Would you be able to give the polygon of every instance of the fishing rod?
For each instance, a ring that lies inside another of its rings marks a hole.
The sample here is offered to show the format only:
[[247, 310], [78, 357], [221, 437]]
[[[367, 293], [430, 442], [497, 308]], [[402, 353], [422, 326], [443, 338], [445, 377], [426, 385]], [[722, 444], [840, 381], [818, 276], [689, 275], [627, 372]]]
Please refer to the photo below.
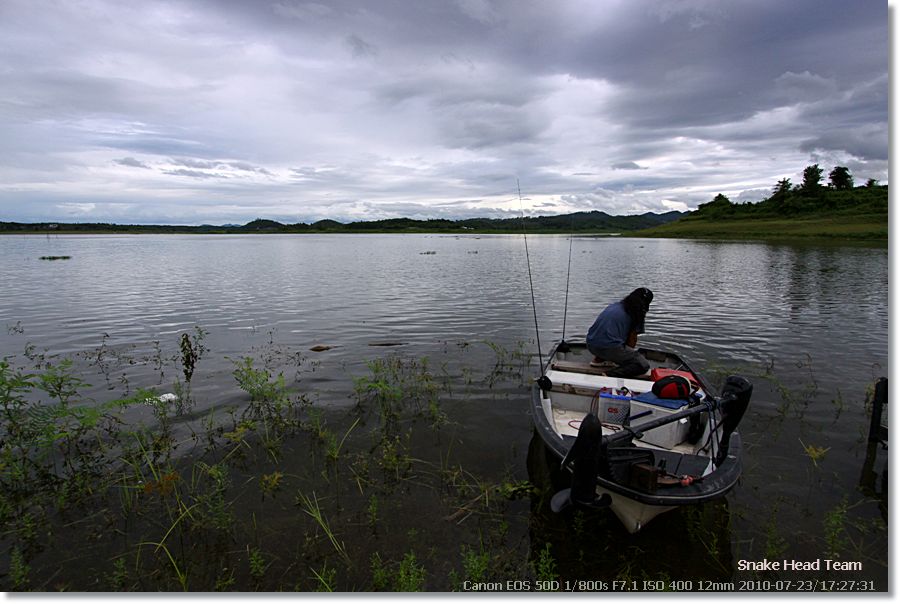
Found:
[[526, 258], [529, 280], [530, 290], [535, 327], [537, 348], [541, 377], [544, 375], [545, 369], [542, 356], [539, 329], [534, 290], [528, 245], [526, 228], [524, 206], [522, 200], [521, 190], [518, 177], [516, 180], [519, 201], [522, 214], [522, 221], [523, 237], [525, 245]]
[[566, 343], [566, 328], [568, 301], [571, 267], [572, 251], [574, 224], [574, 213], [573, 213], [570, 224], [569, 247], [566, 286], [564, 306], [564, 314], [562, 330], [562, 338], [560, 343], [557, 348], [562, 352], [569, 352], [569, 347]]

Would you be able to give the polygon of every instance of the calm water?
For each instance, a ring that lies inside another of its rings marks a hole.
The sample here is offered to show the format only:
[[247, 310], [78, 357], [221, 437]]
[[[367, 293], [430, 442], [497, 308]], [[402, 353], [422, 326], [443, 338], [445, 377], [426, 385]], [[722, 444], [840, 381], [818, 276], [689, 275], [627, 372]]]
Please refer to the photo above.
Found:
[[[391, 355], [432, 359], [452, 381], [464, 382], [469, 369], [497, 361], [497, 347], [538, 355], [522, 236], [353, 235], [287, 236], [0, 236], [0, 355], [23, 359], [23, 353], [74, 356], [93, 387], [89, 395], [100, 401], [122, 385], [167, 388], [175, 377], [151, 359], [175, 355], [180, 334], [202, 326], [207, 351], [198, 365], [197, 411], [212, 410], [244, 400], [231, 375], [234, 358], [269, 355], [267, 363], [285, 372], [292, 387], [314, 394], [318, 405], [339, 410], [354, 405], [352, 379], [366, 373], [366, 360]], [[773, 526], [785, 540], [786, 558], [813, 559], [824, 556], [823, 520], [828, 511], [845, 502], [857, 523], [869, 527], [885, 516], [875, 494], [858, 489], [866, 454], [865, 393], [876, 377], [888, 374], [888, 254], [885, 248], [837, 247], [602, 238], [532, 237], [528, 237], [542, 356], [563, 332], [581, 336], [604, 305], [643, 285], [656, 292], [642, 344], [675, 349], [717, 380], [729, 373], [744, 373], [756, 384], [755, 395], [741, 429], [746, 448], [744, 483], [727, 498], [729, 566], [742, 558], [763, 559], [759, 543]], [[467, 446], [456, 455], [490, 475], [508, 474], [536, 481], [528, 452], [532, 434], [527, 408], [528, 386], [520, 381], [507, 385], [499, 402], [494, 387], [467, 384], [470, 397], [451, 413]], [[851, 543], [863, 544], [845, 558], [864, 562], [864, 574], [886, 589], [887, 529], [847, 529]], [[554, 538], [553, 520], [536, 507], [527, 513], [531, 540]], [[632, 542], [643, 550], [669, 535], [672, 526], [650, 527]], [[815, 465], [803, 451], [808, 444], [829, 449]], [[557, 559], [566, 560], [565, 543], [556, 543]], [[567, 265], [571, 251], [571, 271], [566, 309]], [[39, 260], [50, 255], [69, 255], [71, 260]], [[323, 353], [309, 351], [315, 344], [333, 347]]]

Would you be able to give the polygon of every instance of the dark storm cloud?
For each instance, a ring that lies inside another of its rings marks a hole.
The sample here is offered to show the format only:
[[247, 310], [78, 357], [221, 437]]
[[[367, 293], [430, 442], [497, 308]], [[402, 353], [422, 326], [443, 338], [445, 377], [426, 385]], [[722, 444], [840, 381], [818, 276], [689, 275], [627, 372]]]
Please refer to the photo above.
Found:
[[[59, 212], [125, 214], [202, 221], [251, 219], [261, 215], [349, 219], [403, 214], [465, 217], [514, 212], [518, 178], [533, 210], [562, 211], [591, 208], [617, 213], [697, 206], [721, 191], [738, 200], [769, 189], [783, 176], [799, 181], [803, 167], [814, 162], [851, 166], [857, 181], [874, 178], [887, 183], [887, 58], [889, 49], [886, 5], [838, 0], [655, 0], [546, 2], [542, 0], [358, 0], [246, 2], [242, 0], [177, 0], [155, 3], [4, 1], [0, 14], [0, 215], [22, 219]], [[127, 203], [114, 192], [129, 190]]]

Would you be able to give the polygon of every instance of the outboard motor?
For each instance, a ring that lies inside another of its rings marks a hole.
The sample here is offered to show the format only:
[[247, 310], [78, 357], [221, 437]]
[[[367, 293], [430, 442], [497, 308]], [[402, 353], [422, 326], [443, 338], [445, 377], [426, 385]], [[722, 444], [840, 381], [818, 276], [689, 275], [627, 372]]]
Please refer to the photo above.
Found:
[[722, 424], [723, 433], [715, 463], [718, 467], [727, 456], [731, 434], [735, 431], [749, 405], [753, 389], [752, 383], [744, 377], [732, 375], [726, 378], [720, 399], [720, 407], [722, 414]]
[[602, 440], [602, 425], [595, 413], [590, 413], [582, 421], [576, 440], [566, 458], [571, 458], [573, 475], [571, 493], [571, 498], [574, 503], [585, 504], [590, 504], [595, 498], [600, 451]]
[[576, 439], [562, 463], [563, 468], [570, 463], [572, 464], [572, 487], [556, 493], [551, 500], [551, 508], [556, 514], [573, 504], [595, 507], [606, 507], [612, 501], [608, 494], [598, 499], [596, 495], [597, 477], [601, 458], [602, 436], [602, 425], [595, 413], [589, 413], [582, 421]]

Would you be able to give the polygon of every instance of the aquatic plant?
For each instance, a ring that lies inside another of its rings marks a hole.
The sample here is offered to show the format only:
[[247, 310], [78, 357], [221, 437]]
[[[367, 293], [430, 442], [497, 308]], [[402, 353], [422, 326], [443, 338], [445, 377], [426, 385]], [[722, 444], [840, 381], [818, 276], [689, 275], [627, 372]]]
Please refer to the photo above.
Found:
[[512, 500], [527, 497], [537, 492], [537, 488], [528, 480], [514, 482], [510, 481], [504, 482], [497, 487], [498, 493], [503, 497]]
[[249, 573], [252, 580], [258, 585], [264, 578], [268, 565], [261, 551], [257, 546], [251, 549], [248, 548], [248, 555]]
[[390, 564], [382, 560], [378, 552], [373, 553], [370, 559], [370, 568], [372, 575], [372, 585], [374, 590], [379, 591], [391, 590], [398, 592], [417, 592], [423, 590], [427, 576], [425, 568], [418, 563], [414, 552], [410, 551], [405, 554], [400, 562]]
[[372, 576], [372, 584], [373, 590], [380, 591], [389, 589], [391, 585], [391, 573], [382, 560], [378, 552], [374, 552], [370, 558], [370, 568]]
[[535, 564], [535, 574], [538, 581], [547, 582], [554, 581], [559, 578], [556, 562], [551, 551], [551, 544], [547, 542], [540, 552], [538, 558]]
[[313, 573], [316, 580], [316, 586], [315, 591], [320, 592], [334, 592], [336, 588], [336, 577], [337, 573], [336, 569], [328, 567], [327, 562], [324, 562], [321, 571], [317, 571], [313, 568], [310, 569]]
[[337, 461], [340, 455], [340, 452], [344, 444], [352, 431], [360, 423], [360, 418], [356, 418], [352, 425], [346, 431], [340, 442], [337, 442], [336, 437], [331, 434], [327, 435], [330, 437], [326, 443], [326, 456], [333, 461]]
[[284, 402], [288, 394], [286, 390], [284, 378], [281, 373], [273, 382], [271, 375], [267, 369], [254, 369], [254, 359], [250, 357], [244, 357], [238, 361], [233, 361], [235, 368], [232, 373], [239, 386], [249, 394], [251, 403], [263, 403], [270, 402], [277, 405]]
[[[226, 464], [222, 462], [212, 465], [199, 461], [193, 468], [191, 486], [191, 498], [196, 507], [195, 522], [200, 526], [206, 526], [213, 529], [224, 531], [232, 529], [234, 525], [234, 513], [225, 495], [231, 485]], [[270, 477], [268, 481], [263, 480], [263, 489], [268, 488], [273, 493], [280, 485], [280, 477]]]
[[837, 559], [841, 557], [841, 551], [847, 546], [846, 529], [845, 527], [847, 519], [848, 505], [846, 497], [840, 504], [826, 513], [823, 521], [825, 532], [826, 556], [831, 559]]
[[337, 553], [349, 564], [350, 560], [343, 543], [339, 541], [330, 526], [319, 505], [319, 502], [314, 492], [310, 497], [299, 491], [294, 501], [302, 510], [314, 520], [318, 527], [322, 530]]
[[818, 468], [818, 461], [822, 460], [830, 449], [830, 447], [827, 448], [804, 444], [800, 439], [800, 443], [808, 457], [812, 460], [814, 465]]
[[53, 398], [57, 399], [60, 405], [67, 406], [72, 398], [77, 396], [79, 390], [90, 385], [72, 374], [72, 359], [62, 359], [58, 364], [49, 366], [44, 373], [38, 376], [37, 387], [45, 391]]
[[495, 356], [493, 368], [488, 373], [485, 380], [490, 389], [498, 382], [510, 379], [521, 380], [526, 373], [526, 369], [531, 358], [525, 351], [526, 342], [520, 341], [516, 342], [515, 347], [511, 350], [503, 345], [496, 342], [486, 340], [482, 342], [492, 350]]
[[477, 551], [472, 547], [464, 544], [461, 548], [462, 577], [457, 576], [456, 571], [451, 571], [451, 583], [454, 590], [458, 590], [462, 588], [463, 584], [468, 581], [470, 584], [487, 582], [491, 576], [490, 573], [491, 555], [481, 545]]
[[414, 552], [407, 552], [404, 556], [400, 563], [396, 578], [395, 589], [399, 592], [414, 592], [423, 591], [427, 575], [424, 567], [419, 565]]
[[27, 589], [28, 585], [28, 575], [30, 571], [30, 566], [26, 563], [21, 551], [18, 547], [14, 547], [10, 556], [10, 562], [9, 575], [14, 591], [23, 591]]
[[127, 587], [127, 583], [129, 575], [126, 561], [124, 557], [119, 557], [114, 560], [113, 565], [113, 570], [110, 574], [108, 580], [109, 586], [112, 591], [125, 591]]
[[434, 424], [440, 420], [439, 398], [440, 386], [429, 368], [428, 358], [410, 359], [395, 355], [366, 362], [371, 375], [354, 378], [354, 388], [360, 408], [367, 403], [373, 403], [378, 411], [383, 428], [387, 430], [394, 429], [401, 413], [408, 408], [418, 413], [427, 408]]
[[283, 473], [277, 471], [269, 474], [263, 474], [260, 478], [260, 488], [264, 497], [268, 496], [273, 498], [275, 493], [279, 490], [284, 476]]
[[768, 559], [779, 559], [788, 549], [789, 545], [787, 541], [781, 534], [777, 525], [778, 513], [778, 505], [772, 507], [766, 527], [765, 537], [765, 557]]
[[377, 528], [379, 517], [379, 501], [377, 496], [373, 494], [369, 498], [369, 502], [366, 511], [368, 524], [373, 530]]

